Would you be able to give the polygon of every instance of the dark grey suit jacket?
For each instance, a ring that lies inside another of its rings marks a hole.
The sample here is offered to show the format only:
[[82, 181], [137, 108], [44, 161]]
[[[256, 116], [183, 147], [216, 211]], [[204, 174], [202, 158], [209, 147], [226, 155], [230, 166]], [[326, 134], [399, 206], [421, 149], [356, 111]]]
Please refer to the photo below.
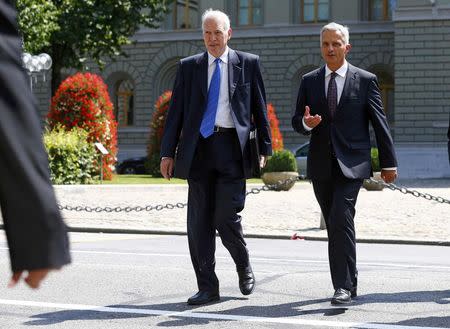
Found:
[[[204, 52], [181, 60], [178, 69], [161, 145], [161, 157], [175, 157], [175, 171], [174, 176], [180, 178], [188, 178], [192, 161], [199, 137], [200, 124], [206, 107], [207, 93], [207, 83], [208, 53]], [[251, 168], [249, 138], [249, 132], [253, 123], [258, 130], [260, 154], [271, 155], [270, 127], [266, 115], [266, 104], [265, 91], [260, 69], [258, 56], [251, 54], [229, 49], [228, 79], [229, 87], [229, 95], [232, 111], [232, 116], [237, 132], [243, 157], [243, 167], [246, 178], [251, 176]]]
[[[303, 76], [299, 90], [295, 114], [292, 120], [292, 126], [297, 132], [307, 135], [311, 135], [307, 166], [307, 176], [312, 179], [324, 179], [331, 177], [332, 160], [331, 155], [332, 147], [344, 175], [349, 178], [368, 178], [371, 174], [371, 169], [369, 121], [373, 127], [379, 152], [380, 165], [382, 168], [397, 167], [397, 163], [392, 139], [384, 112], [377, 79], [375, 75], [349, 64], [343, 91], [333, 120], [329, 118], [327, 101], [325, 95], [325, 67], [322, 67]], [[306, 131], [303, 126], [302, 120], [306, 104], [310, 107], [311, 115], [319, 114], [322, 118], [322, 122], [311, 131]]]
[[0, 0], [0, 142], [0, 201], [3, 220], [8, 242], [11, 261], [13, 271], [49, 268], [58, 268], [70, 262], [67, 232], [56, 203], [55, 195], [49, 178], [48, 159], [42, 141], [42, 134], [36, 106], [29, 85], [29, 80], [22, 67], [21, 58], [21, 40], [18, 34], [16, 22], [16, 13], [11, 1]]

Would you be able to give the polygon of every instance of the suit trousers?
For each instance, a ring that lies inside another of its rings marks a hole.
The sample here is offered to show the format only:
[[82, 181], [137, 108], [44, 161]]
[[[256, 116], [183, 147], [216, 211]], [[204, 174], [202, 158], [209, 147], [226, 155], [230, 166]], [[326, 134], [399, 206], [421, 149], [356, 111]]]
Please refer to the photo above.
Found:
[[313, 187], [316, 198], [319, 204], [326, 223], [328, 238], [328, 250], [330, 270], [334, 289], [343, 288], [349, 290], [357, 286], [356, 246], [354, 220], [357, 197], [363, 181], [362, 179], [350, 179], [344, 176], [335, 157], [332, 157], [332, 176], [328, 179], [316, 179], [312, 180]]
[[236, 265], [238, 271], [250, 269], [249, 256], [243, 234], [241, 223], [241, 217], [237, 214], [243, 210], [245, 202], [246, 186], [242, 163], [242, 156], [236, 131], [231, 131], [216, 133], [205, 139], [200, 137], [195, 153], [188, 180], [189, 187], [188, 198], [187, 232], [188, 234], [189, 248], [199, 290], [203, 291], [218, 292], [219, 288], [219, 282], [215, 272], [215, 236], [217, 231], [224, 245], [230, 253]]

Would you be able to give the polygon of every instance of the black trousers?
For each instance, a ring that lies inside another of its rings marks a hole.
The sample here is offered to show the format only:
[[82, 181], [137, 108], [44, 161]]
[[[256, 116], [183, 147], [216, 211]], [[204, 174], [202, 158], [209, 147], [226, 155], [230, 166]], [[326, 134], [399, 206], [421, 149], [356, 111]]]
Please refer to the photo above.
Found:
[[216, 133], [206, 139], [200, 138], [192, 164], [188, 181], [189, 186], [188, 201], [187, 229], [190, 253], [197, 280], [199, 290], [215, 292], [219, 290], [219, 282], [215, 272], [215, 235], [217, 230], [224, 246], [228, 249], [236, 265], [237, 271], [250, 269], [249, 256], [242, 230], [241, 217], [237, 214], [244, 209], [246, 184], [242, 166], [242, 157], [237, 135], [235, 130], [224, 132]]
[[356, 247], [354, 220], [357, 197], [362, 184], [363, 179], [350, 179], [344, 176], [336, 159], [333, 158], [332, 178], [321, 180], [312, 180], [315, 195], [320, 207], [326, 223], [328, 238], [328, 249], [330, 270], [334, 289], [341, 288], [349, 290], [357, 286]]

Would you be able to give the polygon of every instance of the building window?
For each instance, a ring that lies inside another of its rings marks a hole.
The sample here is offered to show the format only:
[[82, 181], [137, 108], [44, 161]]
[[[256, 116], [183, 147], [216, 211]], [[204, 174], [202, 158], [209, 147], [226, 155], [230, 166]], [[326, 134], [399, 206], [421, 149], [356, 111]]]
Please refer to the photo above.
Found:
[[193, 29], [198, 27], [199, 17], [199, 9], [198, 0], [176, 0], [172, 5], [172, 10], [168, 17], [167, 22], [167, 27], [170, 29]]
[[393, 11], [396, 7], [396, 0], [369, 0], [369, 12], [368, 16], [370, 21], [383, 21], [392, 20], [392, 13]]
[[300, 19], [301, 23], [314, 23], [326, 21], [329, 19], [329, 0], [300, 0]]
[[262, 9], [263, 5], [262, 4], [263, 0], [238, 0], [238, 4], [237, 8], [238, 12], [238, 25], [242, 26], [245, 25], [262, 25]]
[[179, 63], [182, 57], [174, 57], [169, 59], [160, 66], [154, 77], [153, 98], [156, 101], [161, 94], [168, 90], [173, 90], [175, 80], [178, 67], [179, 67]]
[[313, 65], [306, 65], [299, 69], [295, 75], [294, 75], [290, 84], [291, 88], [291, 108], [295, 109], [296, 108], [297, 100], [298, 93], [301, 81], [303, 76], [308, 73], [318, 68], [317, 66]]
[[394, 121], [394, 79], [393, 77], [384, 66], [380, 65], [375, 65], [367, 69], [376, 75], [378, 80], [384, 111], [390, 125], [393, 125]]
[[389, 123], [392, 125], [394, 121], [393, 104], [394, 106], [394, 84], [388, 81], [384, 81], [380, 79], [380, 90], [383, 104], [385, 113]]
[[130, 126], [134, 124], [134, 85], [132, 81], [128, 79], [123, 80], [119, 80], [115, 85], [114, 92], [114, 107], [115, 117], [118, 123], [119, 127]]

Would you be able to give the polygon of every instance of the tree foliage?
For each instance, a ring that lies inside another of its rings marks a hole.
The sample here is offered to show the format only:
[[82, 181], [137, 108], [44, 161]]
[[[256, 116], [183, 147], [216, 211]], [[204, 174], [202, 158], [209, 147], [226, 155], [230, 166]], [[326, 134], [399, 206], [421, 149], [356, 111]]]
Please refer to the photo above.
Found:
[[17, 6], [19, 13], [19, 25], [23, 34], [25, 43], [25, 49], [35, 52], [46, 52], [53, 58], [52, 89], [55, 91], [60, 82], [60, 69], [65, 68], [71, 68], [82, 69], [87, 58], [92, 58], [103, 68], [105, 57], [112, 57], [124, 54], [122, 47], [132, 42], [130, 38], [143, 26], [153, 28], [157, 28], [168, 11], [168, 6], [171, 0], [101, 0], [17, 0]]
[[27, 52], [36, 53], [40, 51], [44, 48], [50, 46], [51, 35], [60, 29], [58, 22], [58, 11], [55, 5], [51, 1], [45, 0], [18, 0], [17, 3], [19, 29], [21, 30], [24, 41], [24, 47]]

